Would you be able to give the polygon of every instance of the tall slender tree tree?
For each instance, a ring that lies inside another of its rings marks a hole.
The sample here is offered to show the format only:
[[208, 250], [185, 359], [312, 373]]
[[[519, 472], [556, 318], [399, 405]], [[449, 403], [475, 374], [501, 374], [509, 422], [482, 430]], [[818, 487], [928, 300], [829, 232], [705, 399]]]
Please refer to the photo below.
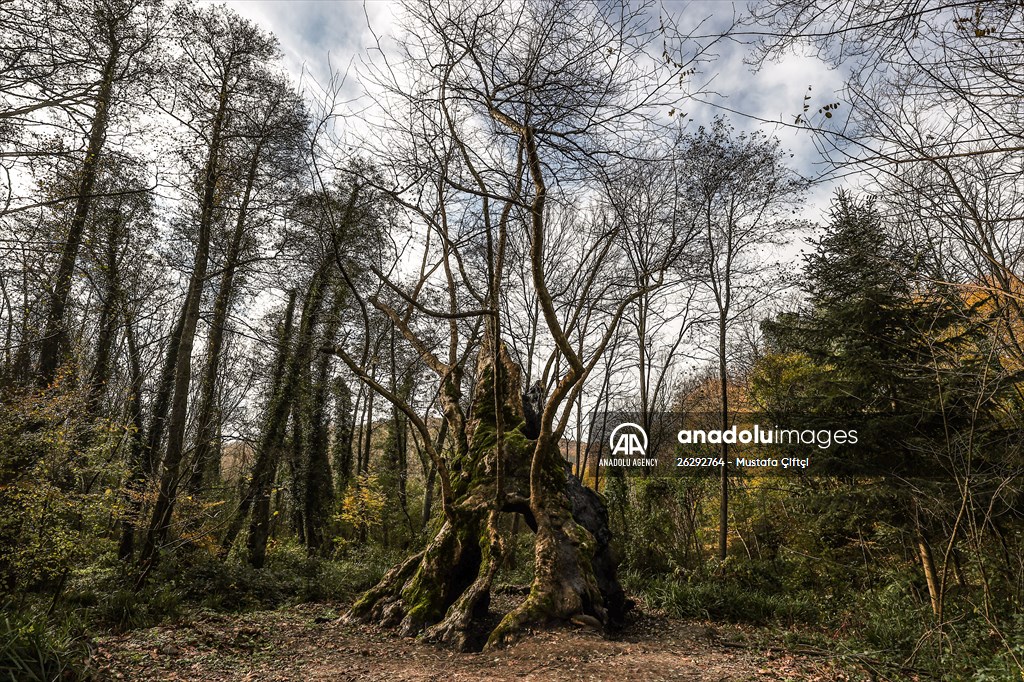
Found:
[[[156, 558], [169, 532], [179, 484], [185, 445], [189, 392], [192, 376], [192, 356], [208, 269], [212, 229], [223, 212], [223, 190], [227, 148], [239, 115], [238, 108], [248, 103], [246, 96], [257, 75], [278, 53], [276, 41], [236, 14], [223, 8], [196, 9], [180, 4], [175, 11], [180, 53], [178, 63], [184, 76], [175, 87], [176, 101], [182, 102], [183, 110], [178, 118], [195, 136], [197, 142], [195, 172], [197, 206], [195, 213], [195, 252], [184, 299], [167, 349], [168, 357], [173, 353], [173, 363], [167, 362], [161, 388], [169, 397], [166, 421], [167, 441], [158, 493], [142, 553], [142, 561], [147, 568]], [[154, 420], [163, 423], [164, 415], [154, 414]]]
[[[713, 354], [717, 364], [722, 430], [730, 426], [729, 388], [730, 335], [737, 323], [788, 285], [781, 270], [764, 262], [771, 257], [770, 248], [782, 246], [797, 223], [793, 219], [794, 207], [802, 197], [807, 183], [785, 166], [779, 140], [770, 140], [758, 133], [736, 135], [723, 119], [718, 119], [710, 129], [703, 128], [683, 139], [684, 189], [702, 233], [702, 282], [712, 301], [715, 346]], [[720, 478], [719, 557], [724, 560], [728, 552], [729, 491], [728, 465], [730, 448], [723, 441]]]

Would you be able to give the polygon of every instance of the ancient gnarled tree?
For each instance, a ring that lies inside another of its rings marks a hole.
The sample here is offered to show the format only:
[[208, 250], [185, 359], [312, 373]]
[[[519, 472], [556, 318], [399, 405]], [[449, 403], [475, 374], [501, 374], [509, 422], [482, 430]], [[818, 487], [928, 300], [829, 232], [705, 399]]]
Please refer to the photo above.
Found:
[[[431, 393], [405, 398], [373, 376], [374, 357], [363, 333], [331, 348], [366, 385], [404, 412], [437, 470], [443, 524], [424, 550], [399, 565], [354, 605], [351, 615], [462, 648], [473, 646], [471, 621], [489, 605], [491, 586], [507, 546], [498, 515], [520, 512], [535, 533], [533, 582], [527, 596], [486, 636], [488, 646], [504, 643], [528, 626], [569, 619], [603, 629], [620, 621], [627, 603], [616, 577], [606, 513], [598, 495], [568, 473], [560, 442], [579, 395], [614, 338], [623, 315], [640, 296], [665, 286], [675, 273], [692, 227], [670, 221], [663, 244], [646, 263], [629, 263], [630, 228], [612, 204], [615, 195], [603, 191], [637, 161], [657, 163], [662, 131], [659, 116], [682, 96], [681, 87], [708, 47], [680, 41], [645, 8], [623, 3], [498, 1], [419, 3], [405, 7], [404, 59], [372, 65], [365, 79], [376, 82], [382, 124], [366, 142], [371, 157], [392, 161], [372, 172], [344, 169], [388, 198], [409, 227], [407, 239], [372, 265], [371, 284], [356, 276], [344, 253], [336, 253], [336, 264], [362, 307], [363, 320], [383, 314], [435, 376]], [[526, 343], [510, 330], [526, 305], [537, 311], [535, 332]], [[531, 384], [527, 409], [523, 406], [524, 384]], [[445, 438], [437, 438], [437, 419], [443, 420]], [[673, 45], [696, 46], [685, 55]]]

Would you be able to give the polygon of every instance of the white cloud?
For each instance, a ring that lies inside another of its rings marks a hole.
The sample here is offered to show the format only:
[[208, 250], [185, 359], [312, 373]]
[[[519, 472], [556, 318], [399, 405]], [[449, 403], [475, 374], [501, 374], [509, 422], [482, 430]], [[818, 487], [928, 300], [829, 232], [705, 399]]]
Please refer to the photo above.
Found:
[[[838, 101], [844, 74], [810, 55], [790, 54], [755, 71], [744, 62], [750, 49], [737, 41], [724, 41], [715, 47], [717, 57], [696, 76], [708, 89], [699, 101], [680, 102], [680, 108], [694, 124], [707, 124], [717, 115], [726, 115], [738, 130], [760, 130], [781, 140], [783, 147], [793, 153], [792, 166], [807, 177], [816, 177], [824, 171], [824, 159], [815, 145], [812, 133], [791, 126], [796, 116], [803, 113], [805, 95], [812, 115], [824, 104]], [[228, 6], [278, 36], [284, 55], [284, 67], [298, 79], [304, 71], [321, 83], [328, 81], [331, 70], [344, 72], [352, 64], [357, 65], [376, 44], [376, 37], [389, 38], [395, 21], [396, 3], [385, 0], [350, 1], [310, 0], [228, 0]], [[682, 31], [699, 28], [699, 33], [708, 34], [723, 30], [744, 8], [744, 3], [720, 2], [668, 2], [652, 9], [670, 14]], [[820, 221], [836, 183], [827, 182], [813, 188], [804, 217]], [[357, 96], [358, 81], [350, 76], [346, 83], [346, 95]]]

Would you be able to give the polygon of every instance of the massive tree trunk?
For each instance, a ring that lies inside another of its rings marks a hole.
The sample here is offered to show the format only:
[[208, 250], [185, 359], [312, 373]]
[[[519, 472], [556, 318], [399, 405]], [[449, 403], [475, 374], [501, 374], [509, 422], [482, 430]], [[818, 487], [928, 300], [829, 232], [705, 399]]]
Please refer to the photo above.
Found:
[[[628, 605], [614, 571], [617, 563], [611, 550], [606, 510], [598, 495], [587, 489], [567, 471], [568, 466], [554, 442], [546, 446], [526, 437], [519, 372], [502, 347], [496, 355], [486, 341], [480, 352], [472, 413], [466, 427], [466, 446], [456, 445], [449, 471], [452, 501], [447, 519], [425, 550], [391, 570], [378, 585], [359, 598], [348, 616], [397, 628], [405, 635], [422, 634], [426, 638], [461, 650], [508, 643], [527, 625], [572, 620], [606, 628], [619, 625]], [[534, 582], [525, 601], [505, 617], [494, 631], [474, 638], [473, 620], [489, 608], [491, 585], [498, 570], [508, 534], [497, 522], [500, 512], [519, 512], [536, 532]], [[537, 446], [542, 448], [539, 494], [530, 497], [530, 466]], [[496, 447], [495, 373], [504, 427], [502, 447]], [[503, 494], [498, 498], [496, 473], [500, 465]]]

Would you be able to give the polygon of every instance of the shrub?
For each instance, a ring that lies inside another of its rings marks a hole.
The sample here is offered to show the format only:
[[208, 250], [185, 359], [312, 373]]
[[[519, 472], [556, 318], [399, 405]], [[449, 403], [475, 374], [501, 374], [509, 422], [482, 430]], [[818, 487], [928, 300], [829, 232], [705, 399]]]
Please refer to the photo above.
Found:
[[89, 641], [72, 621], [49, 623], [45, 618], [22, 615], [5, 610], [0, 616], [0, 682], [51, 682], [55, 680], [76, 680], [85, 678], [85, 665], [90, 652]]
[[353, 552], [341, 559], [331, 560], [307, 556], [305, 548], [294, 543], [276, 545], [271, 548], [264, 569], [255, 569], [240, 560], [221, 561], [212, 557], [204, 558], [181, 570], [180, 579], [184, 600], [214, 609], [243, 610], [257, 608], [274, 608], [282, 605], [312, 601], [347, 600], [376, 583], [398, 558], [389, 553], [378, 551]]
[[183, 597], [182, 591], [171, 584], [152, 584], [139, 591], [128, 588], [117, 589], [101, 596], [93, 610], [94, 617], [97, 622], [116, 631], [122, 631], [151, 626], [161, 621], [178, 615]]
[[776, 623], [789, 626], [797, 624], [817, 624], [822, 620], [822, 615], [811, 594], [787, 592], [770, 593], [740, 582], [733, 577], [694, 579], [678, 579], [670, 577], [647, 578], [640, 581], [635, 575], [626, 575], [626, 583], [640, 592], [651, 606], [662, 609], [674, 616], [756, 624]]

